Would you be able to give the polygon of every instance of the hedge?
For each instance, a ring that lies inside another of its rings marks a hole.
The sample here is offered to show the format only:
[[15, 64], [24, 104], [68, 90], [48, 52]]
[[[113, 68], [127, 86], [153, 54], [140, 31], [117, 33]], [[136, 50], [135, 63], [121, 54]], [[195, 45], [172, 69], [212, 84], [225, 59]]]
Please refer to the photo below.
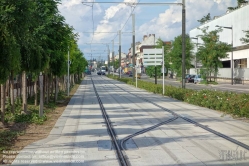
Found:
[[[249, 118], [249, 94], [240, 94], [233, 92], [226, 92], [213, 90], [209, 90], [205, 89], [198, 91], [199, 90], [185, 89], [166, 85], [165, 88], [165, 96], [168, 96], [176, 99], [182, 101], [195, 105], [221, 111], [230, 114], [240, 117], [245, 117]], [[137, 83], [138, 88], [144, 89], [150, 92], [152, 92], [158, 94], [162, 94], [163, 89], [162, 85], [144, 81], [140, 80], [138, 80], [138, 85]], [[120, 81], [124, 82], [131, 85], [135, 86], [135, 82], [131, 81], [133, 80], [129, 78], [118, 78], [117, 76], [107, 75], [107, 77]]]

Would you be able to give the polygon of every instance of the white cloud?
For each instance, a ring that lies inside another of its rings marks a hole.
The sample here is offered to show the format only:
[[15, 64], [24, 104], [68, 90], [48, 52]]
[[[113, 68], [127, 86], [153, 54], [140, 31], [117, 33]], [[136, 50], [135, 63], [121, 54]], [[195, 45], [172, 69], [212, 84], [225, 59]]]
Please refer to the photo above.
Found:
[[[95, 3], [93, 8], [94, 22], [94, 27], [95, 35], [84, 33], [81, 32], [93, 32], [92, 24], [93, 26], [92, 17], [92, 8], [81, 3], [83, 0], [62, 0], [62, 4], [58, 6], [62, 15], [66, 18], [66, 22], [74, 27], [77, 32], [80, 32], [80, 37], [79, 42], [80, 47], [85, 48], [85, 44], [84, 46], [83, 43], [90, 42], [109, 42], [113, 39], [116, 34], [106, 33], [95, 33], [98, 32], [116, 32], [122, 28], [130, 15], [132, 8], [130, 6], [123, 4], [112, 5], [106, 8], [106, 5], [102, 5]], [[145, 22], [140, 25], [136, 23], [136, 41], [142, 40], [142, 36], [148, 33], [156, 34], [156, 37], [160, 37], [164, 40], [171, 40], [175, 37], [181, 34], [182, 24], [182, 13], [181, 6], [171, 6], [162, 13], [154, 14], [154, 18]], [[199, 25], [197, 21], [209, 13], [213, 16], [225, 14], [227, 7], [236, 5], [236, 0], [186, 0], [186, 22], [187, 32], [191, 29]], [[136, 20], [140, 17], [146, 18], [145, 16], [139, 15], [143, 10], [143, 6], [137, 6], [135, 11], [136, 13]], [[129, 47], [131, 42], [131, 35], [127, 36], [126, 37], [124, 33], [122, 36], [122, 40]], [[131, 31], [131, 18], [127, 23], [123, 30], [124, 31]], [[137, 2], [137, 0], [125, 0], [122, 2]], [[123, 48], [121, 52], [125, 52], [128, 48]], [[85, 1], [92, 2], [92, 0], [84, 0]], [[151, 8], [154, 12], [156, 9]], [[180, 2], [182, 0], [176, 0]]]
[[[156, 33], [156, 36], [160, 37], [165, 40], [171, 40], [175, 37], [181, 34], [182, 26], [182, 8], [178, 6], [170, 6], [169, 10], [168, 8], [164, 13], [161, 13], [155, 18], [149, 22], [145, 23], [139, 27], [138, 26], [138, 30], [141, 37], [143, 33], [147, 32]], [[205, 16], [210, 12], [211, 16], [220, 15], [224, 14], [228, 6], [233, 6], [235, 1], [231, 0], [213, 0], [215, 1], [207, 0], [189, 0], [187, 1], [186, 2], [186, 24], [187, 32], [191, 29], [199, 25], [200, 24], [196, 21], [198, 20]]]

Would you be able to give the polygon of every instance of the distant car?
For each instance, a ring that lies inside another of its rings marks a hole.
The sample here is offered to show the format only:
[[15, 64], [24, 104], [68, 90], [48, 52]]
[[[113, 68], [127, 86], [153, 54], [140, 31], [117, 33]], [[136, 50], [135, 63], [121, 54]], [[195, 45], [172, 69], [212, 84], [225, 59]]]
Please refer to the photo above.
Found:
[[195, 75], [194, 80], [195, 85], [196, 83], [200, 83], [203, 79], [202, 80], [201, 75]]
[[194, 84], [194, 79], [196, 75], [188, 75], [188, 77], [187, 75], [185, 79], [186, 83], [188, 83], [193, 82]]
[[89, 70], [87, 71], [86, 72], [87, 75], [91, 75], [91, 71]]
[[129, 71], [125, 74], [129, 75], [132, 71]]
[[[141, 73], [137, 73], [137, 78], [141, 79]], [[129, 77], [133, 77], [133, 73], [131, 71], [129, 74]], [[135, 77], [136, 77], [136, 76], [135, 75]]]
[[105, 75], [105, 72], [99, 71], [96, 73], [99, 75]]

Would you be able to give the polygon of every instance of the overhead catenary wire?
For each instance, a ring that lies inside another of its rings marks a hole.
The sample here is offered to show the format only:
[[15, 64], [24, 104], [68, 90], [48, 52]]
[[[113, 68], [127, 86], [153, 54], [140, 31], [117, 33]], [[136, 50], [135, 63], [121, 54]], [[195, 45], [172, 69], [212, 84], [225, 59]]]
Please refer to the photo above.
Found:
[[[134, 11], [137, 6], [138, 3], [139, 5], [140, 1], [141, 0], [139, 0], [134, 7], [129, 16], [122, 28], [120, 30], [122, 31], [127, 23], [131, 17]], [[112, 39], [115, 40], [118, 35], [118, 32], [115, 37]]]

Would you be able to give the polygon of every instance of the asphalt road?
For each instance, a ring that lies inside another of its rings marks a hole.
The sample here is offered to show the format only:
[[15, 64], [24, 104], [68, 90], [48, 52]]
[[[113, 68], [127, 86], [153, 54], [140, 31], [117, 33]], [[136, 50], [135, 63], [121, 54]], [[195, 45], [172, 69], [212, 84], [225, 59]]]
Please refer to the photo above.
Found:
[[[206, 89], [222, 91], [227, 91], [241, 93], [249, 93], [249, 85], [245, 84], [246, 85], [240, 84], [236, 84], [232, 85], [228, 83], [220, 83], [217, 85], [207, 85], [201, 84], [187, 83], [185, 84], [187, 89], [191, 89], [198, 90]], [[165, 85], [171, 85], [176, 87], [180, 87], [182, 86], [181, 82], [177, 81], [174, 79], [165, 79]], [[142, 74], [141, 80], [142, 80], [155, 83], [155, 78], [151, 78], [144, 74], [143, 76]], [[160, 84], [164, 83], [163, 82], [162, 79], [157, 79], [157, 83]], [[132, 78], [127, 75], [123, 74], [122, 77], [125, 77]], [[116, 75], [117, 75], [117, 73], [113, 73]]]

